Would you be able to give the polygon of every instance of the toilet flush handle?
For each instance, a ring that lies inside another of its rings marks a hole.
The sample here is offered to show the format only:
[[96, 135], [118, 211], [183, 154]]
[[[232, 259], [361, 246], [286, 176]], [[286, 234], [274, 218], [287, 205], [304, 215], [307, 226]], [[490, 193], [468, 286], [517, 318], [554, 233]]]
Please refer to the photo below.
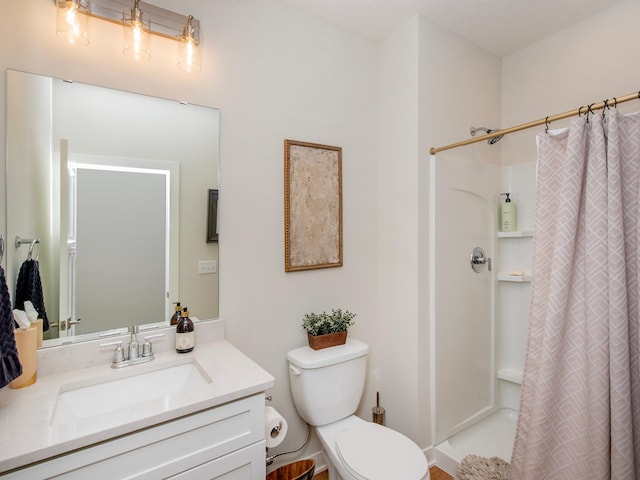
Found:
[[295, 365], [289, 364], [289, 368], [291, 372], [293, 375], [297, 376], [301, 375], [301, 371], [294, 366]]

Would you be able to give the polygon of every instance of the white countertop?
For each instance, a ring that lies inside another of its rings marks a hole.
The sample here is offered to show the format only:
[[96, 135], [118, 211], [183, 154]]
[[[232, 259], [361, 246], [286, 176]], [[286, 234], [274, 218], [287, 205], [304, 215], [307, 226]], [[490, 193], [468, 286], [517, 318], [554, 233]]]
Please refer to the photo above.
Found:
[[[113, 370], [109, 363], [51, 374], [38, 378], [36, 384], [20, 389], [3, 388], [0, 393], [0, 473], [144, 428], [258, 393], [263, 392], [274, 385], [274, 378], [231, 344], [223, 340], [197, 345], [194, 351], [187, 354], [178, 354], [174, 351], [166, 351], [155, 354], [155, 359], [149, 363]], [[196, 389], [167, 396], [164, 402], [146, 403], [120, 411], [78, 422], [60, 423], [52, 421], [58, 396], [62, 390], [100, 381], [109, 381], [189, 362], [195, 362], [213, 382]]]

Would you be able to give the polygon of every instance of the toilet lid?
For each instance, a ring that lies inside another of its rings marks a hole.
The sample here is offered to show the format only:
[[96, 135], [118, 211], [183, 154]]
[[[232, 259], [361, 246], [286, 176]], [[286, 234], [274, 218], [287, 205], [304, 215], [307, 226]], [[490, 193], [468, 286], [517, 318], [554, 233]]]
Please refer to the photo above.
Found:
[[368, 422], [343, 431], [336, 435], [336, 446], [337, 452], [344, 465], [354, 477], [360, 480], [388, 480], [394, 478], [410, 480], [419, 480], [424, 478], [428, 470], [428, 466], [425, 456], [415, 443], [400, 433], [375, 423]]

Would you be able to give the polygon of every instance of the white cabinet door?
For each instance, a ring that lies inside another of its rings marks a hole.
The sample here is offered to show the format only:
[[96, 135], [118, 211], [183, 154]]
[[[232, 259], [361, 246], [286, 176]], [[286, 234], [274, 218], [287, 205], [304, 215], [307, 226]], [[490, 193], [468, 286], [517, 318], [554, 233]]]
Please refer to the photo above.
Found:
[[264, 441], [258, 443], [227, 455], [172, 477], [171, 480], [263, 480], [266, 475], [265, 452], [266, 445]]

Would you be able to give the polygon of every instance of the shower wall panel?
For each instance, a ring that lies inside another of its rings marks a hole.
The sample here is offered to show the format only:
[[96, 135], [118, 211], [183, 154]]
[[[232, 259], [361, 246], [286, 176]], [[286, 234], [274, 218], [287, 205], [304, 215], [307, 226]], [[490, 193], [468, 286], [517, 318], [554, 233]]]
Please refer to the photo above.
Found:
[[496, 214], [500, 167], [438, 156], [431, 159], [432, 197], [432, 248], [431, 252], [432, 286], [433, 387], [435, 444], [442, 441], [492, 410], [494, 406], [494, 313], [493, 298], [494, 272], [485, 267], [479, 274], [471, 268], [470, 259], [474, 247], [481, 247], [490, 259], [493, 255], [497, 223]]

